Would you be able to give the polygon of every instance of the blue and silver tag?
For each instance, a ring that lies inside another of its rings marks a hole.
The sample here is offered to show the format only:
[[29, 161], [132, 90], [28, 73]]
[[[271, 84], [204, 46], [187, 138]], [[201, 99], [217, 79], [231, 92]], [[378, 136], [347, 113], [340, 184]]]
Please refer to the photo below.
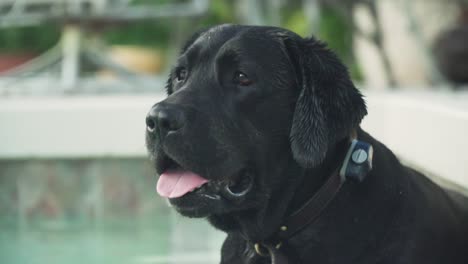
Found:
[[372, 168], [373, 149], [372, 145], [366, 142], [353, 139], [342, 166], [340, 170], [340, 175], [343, 180], [348, 179], [357, 180], [355, 181], [361, 182], [363, 181]]

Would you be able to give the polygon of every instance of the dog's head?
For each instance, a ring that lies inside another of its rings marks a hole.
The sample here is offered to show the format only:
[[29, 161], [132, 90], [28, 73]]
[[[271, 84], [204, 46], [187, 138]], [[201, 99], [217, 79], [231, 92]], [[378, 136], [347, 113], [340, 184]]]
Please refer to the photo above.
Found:
[[287, 167], [293, 166], [305, 168], [320, 166], [330, 149], [339, 141], [345, 138], [358, 126], [366, 111], [362, 97], [351, 81], [346, 68], [324, 44], [312, 38], [305, 39], [287, 30], [270, 27], [221, 25], [196, 33], [185, 45], [169, 77], [167, 88], [168, 97], [153, 106], [147, 117], [147, 147], [160, 176], [157, 188], [160, 195], [169, 198], [170, 203], [183, 215], [197, 217], [226, 214], [260, 207], [296, 175], [286, 175]]

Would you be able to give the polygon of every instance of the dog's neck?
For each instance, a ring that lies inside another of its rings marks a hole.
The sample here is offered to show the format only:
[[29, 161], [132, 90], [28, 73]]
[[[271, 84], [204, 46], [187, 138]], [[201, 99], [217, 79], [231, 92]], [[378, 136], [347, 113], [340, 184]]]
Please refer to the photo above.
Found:
[[[282, 164], [277, 164], [277, 168], [283, 168], [283, 171], [276, 172], [285, 175], [300, 175], [300, 177], [280, 177], [286, 181], [276, 185], [276, 189], [271, 191], [273, 194], [267, 203], [260, 209], [251, 210], [228, 215], [210, 217], [209, 220], [215, 227], [227, 232], [238, 232], [247, 240], [252, 242], [268, 240], [278, 229], [282, 225], [284, 220], [293, 212], [299, 208], [313, 196], [323, 185], [335, 170], [341, 166], [349, 146], [350, 139], [346, 138], [335, 145], [320, 166], [312, 169], [304, 169], [295, 162], [292, 156], [285, 156], [282, 160]], [[293, 183], [292, 179], [296, 179]]]
[[[379, 172], [374, 170], [369, 174], [364, 182], [360, 183], [349, 182], [345, 183], [332, 203], [316, 221], [308, 226], [304, 231], [295, 236], [287, 242], [292, 248], [304, 248], [304, 240], [313, 248], [306, 248], [315, 254], [323, 253], [331, 245], [343, 247], [343, 258], [346, 251], [350, 254], [359, 254], [378, 240], [384, 237], [401, 209], [408, 190], [407, 179], [402, 179], [397, 175], [391, 178], [385, 179], [379, 178]], [[210, 222], [215, 226], [229, 233], [238, 233], [249, 243], [266, 240], [276, 233], [286, 217], [312, 197], [328, 178], [333, 170], [342, 162], [347, 146], [343, 141], [334, 148], [320, 168], [304, 170], [297, 165], [287, 167], [283, 173], [288, 173], [288, 175], [301, 174], [297, 181], [284, 183], [275, 192], [268, 202], [260, 209], [219, 217], [210, 217]], [[398, 162], [395, 156], [384, 146], [361, 130], [359, 138], [368, 142], [377, 147], [373, 163], [378, 170], [385, 170], [384, 164], [389, 161], [382, 160], [391, 158], [394, 162]], [[306, 237], [311, 232], [315, 233], [314, 238]], [[361, 232], [358, 230], [366, 230], [365, 234], [352, 232]], [[295, 177], [283, 177], [289, 179]], [[381, 223], [378, 227], [375, 223]], [[358, 237], [360, 241], [355, 241]]]
[[295, 193], [288, 209], [288, 215], [300, 208], [317, 193], [317, 192], [331, 176], [335, 171], [341, 167], [350, 144], [350, 140], [346, 138], [339, 142], [327, 155], [325, 159], [319, 167], [305, 170], [303, 171], [301, 181], [298, 187], [294, 193]]
[[[371, 143], [374, 147], [374, 168], [362, 183], [347, 181], [343, 186], [332, 203], [314, 223], [307, 227], [307, 230], [287, 242], [293, 248], [302, 248], [312, 255], [323, 256], [323, 260], [317, 257], [317, 261], [325, 263], [330, 259], [354, 259], [364, 252], [368, 252], [369, 248], [374, 248], [377, 252], [380, 245], [389, 234], [404, 209], [405, 200], [408, 199], [409, 189], [408, 179], [401, 177], [405, 173], [397, 173], [388, 178], [382, 178], [382, 171], [389, 169], [386, 164], [398, 163], [397, 159], [387, 148], [364, 132], [360, 130], [359, 139]], [[299, 190], [292, 202], [293, 206], [297, 206], [307, 199], [306, 192]], [[324, 256], [324, 252], [328, 252], [330, 247], [340, 253], [336, 256]], [[303, 184], [314, 186], [314, 182], [305, 177]], [[304, 241], [307, 241], [308, 247], [303, 247]], [[314, 232], [314, 237], [309, 236]]]

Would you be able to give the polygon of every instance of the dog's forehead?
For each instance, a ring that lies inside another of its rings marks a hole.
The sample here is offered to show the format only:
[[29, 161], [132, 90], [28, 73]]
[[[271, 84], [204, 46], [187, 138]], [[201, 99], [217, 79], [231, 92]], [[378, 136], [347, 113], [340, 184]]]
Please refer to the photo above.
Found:
[[211, 57], [215, 57], [217, 51], [221, 50], [226, 43], [229, 42], [234, 45], [225, 46], [224, 48], [233, 48], [236, 50], [242, 49], [246, 55], [254, 50], [254, 55], [262, 51], [276, 52], [277, 46], [273, 43], [278, 43], [277, 38], [279, 28], [259, 26], [250, 26], [226, 24], [214, 27], [200, 34], [186, 50], [184, 53], [188, 57], [193, 59], [202, 57], [206, 59]]
[[219, 42], [224, 42], [229, 39], [236, 35], [241, 29], [239, 26], [227, 25], [220, 25], [215, 27], [211, 28], [200, 35], [194, 43], [193, 45], [197, 45], [202, 44], [207, 45]]
[[231, 39], [239, 35], [240, 32], [246, 30], [246, 26], [242, 26], [226, 24], [214, 27], [204, 32], [192, 43], [187, 50], [186, 53], [202, 53], [211, 54], [213, 50], [217, 50], [225, 43]]

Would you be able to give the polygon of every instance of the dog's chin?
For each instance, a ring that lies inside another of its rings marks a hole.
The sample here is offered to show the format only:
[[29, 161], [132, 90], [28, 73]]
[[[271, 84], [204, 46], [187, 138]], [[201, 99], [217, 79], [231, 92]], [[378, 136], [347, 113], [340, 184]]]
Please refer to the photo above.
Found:
[[185, 195], [181, 197], [175, 198], [169, 198], [169, 202], [174, 208], [177, 212], [184, 216], [194, 218], [199, 218], [208, 217], [211, 215], [227, 210], [227, 206], [220, 198], [220, 197], [204, 195], [197, 193], [192, 192]]

